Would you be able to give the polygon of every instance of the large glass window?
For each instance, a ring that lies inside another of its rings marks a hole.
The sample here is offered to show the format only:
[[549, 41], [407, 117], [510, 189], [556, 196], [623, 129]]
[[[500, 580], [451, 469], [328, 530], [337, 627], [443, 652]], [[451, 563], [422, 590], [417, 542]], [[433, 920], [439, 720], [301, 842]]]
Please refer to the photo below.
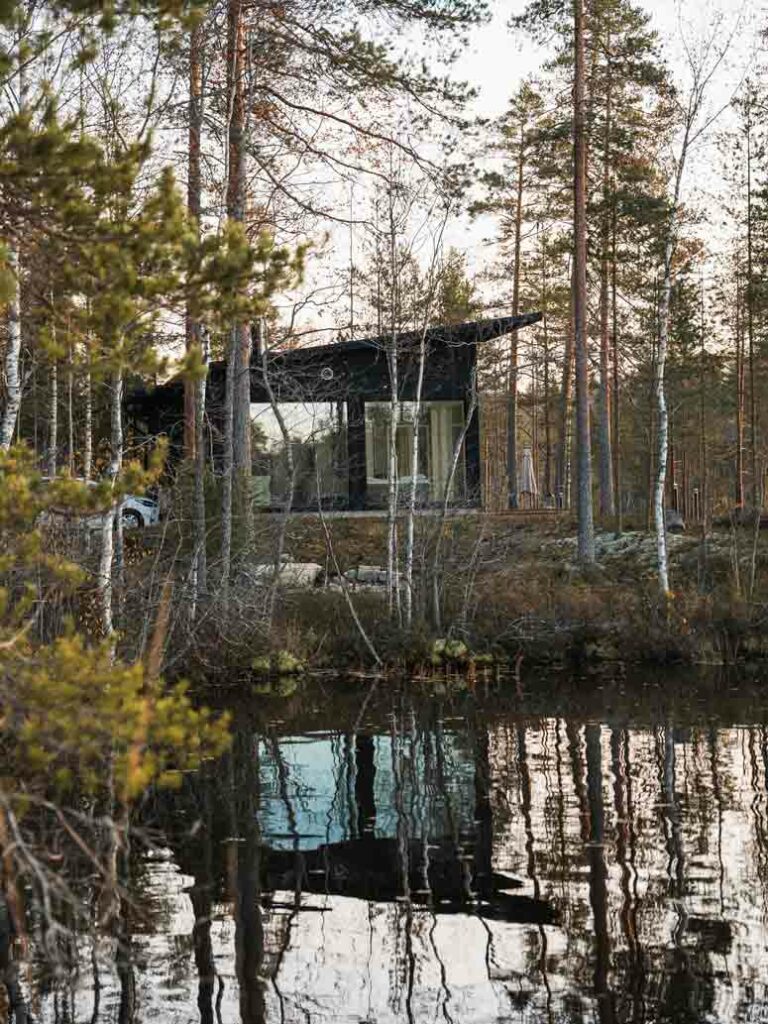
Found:
[[[395, 428], [396, 473], [401, 501], [407, 501], [414, 476], [417, 484], [417, 496], [420, 504], [442, 502], [450, 475], [455, 447], [461, 435], [464, 419], [463, 402], [422, 402], [417, 422], [416, 403], [404, 402], [399, 405], [398, 421]], [[369, 504], [378, 507], [386, 506], [388, 487], [392, 414], [392, 405], [387, 402], [367, 402], [365, 408], [367, 487]], [[460, 456], [449, 497], [453, 501], [461, 500], [465, 493], [465, 467], [463, 451]], [[414, 466], [414, 436], [418, 429], [417, 466]]]
[[[321, 506], [327, 509], [345, 507], [348, 497], [347, 435], [346, 407], [344, 403], [291, 402], [278, 404], [278, 411], [289, 437], [294, 466], [292, 503], [296, 508]], [[289, 463], [283, 431], [271, 404], [255, 404], [251, 405], [254, 504], [265, 507], [281, 506], [286, 502], [290, 486]]]

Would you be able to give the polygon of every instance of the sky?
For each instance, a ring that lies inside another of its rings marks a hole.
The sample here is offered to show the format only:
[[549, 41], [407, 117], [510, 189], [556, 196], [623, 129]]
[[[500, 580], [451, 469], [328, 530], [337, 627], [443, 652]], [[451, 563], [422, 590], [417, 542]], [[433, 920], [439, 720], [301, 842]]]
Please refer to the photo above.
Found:
[[[638, 0], [651, 15], [652, 23], [659, 33], [662, 52], [683, 95], [689, 80], [684, 44], [694, 49], [699, 41], [712, 37], [712, 26], [721, 23], [717, 39], [725, 39], [736, 30], [728, 55], [709, 87], [708, 113], [726, 108], [690, 156], [682, 200], [717, 213], [718, 197], [723, 187], [720, 158], [715, 145], [717, 133], [727, 125], [730, 115], [727, 107], [740, 83], [755, 67], [762, 55], [756, 50], [757, 26], [768, 19], [760, 13], [759, 0]], [[473, 32], [467, 50], [451, 69], [453, 77], [473, 84], [479, 92], [472, 113], [485, 118], [499, 117], [524, 78], [539, 71], [551, 51], [533, 42], [527, 34], [508, 28], [509, 19], [525, 10], [526, 0], [493, 0], [491, 21]], [[466, 255], [468, 270], [482, 281], [483, 270], [493, 264], [495, 224], [492, 218], [471, 219], [462, 213], [448, 224], [443, 239], [445, 248], [453, 247]], [[309, 343], [332, 339], [338, 324], [347, 322], [348, 300], [343, 294], [326, 309], [308, 309], [300, 319], [305, 328], [321, 331]], [[346, 274], [349, 250], [349, 228], [332, 229], [329, 260], [316, 268], [316, 277], [321, 282], [329, 266]], [[479, 284], [489, 314], [497, 312], [505, 299], [498, 285]], [[723, 218], [714, 216], [717, 225], [709, 233], [713, 256], [728, 243], [726, 230], [719, 223]], [[357, 260], [361, 249], [361, 238], [353, 242]]]
[[[755, 67], [760, 55], [755, 50], [757, 27], [761, 21], [759, 6], [752, 0], [641, 0], [660, 36], [662, 49], [679, 87], [684, 89], [688, 81], [684, 41], [691, 45], [711, 34], [711, 27], [722, 19], [721, 37], [725, 38], [737, 28], [728, 56], [713, 81], [710, 93], [709, 110], [713, 114], [728, 104], [745, 75]], [[548, 50], [533, 43], [527, 35], [507, 28], [510, 18], [524, 10], [527, 0], [496, 0], [492, 21], [474, 32], [469, 47], [455, 68], [457, 77], [474, 83], [480, 91], [476, 106], [478, 115], [494, 118], [503, 113], [511, 96], [526, 76], [536, 73], [547, 58]], [[727, 109], [715, 122], [713, 129], [692, 154], [686, 181], [686, 196], [705, 205], [714, 201], [721, 184], [717, 153], [714, 144], [716, 132], [728, 123]], [[487, 221], [473, 225], [463, 218], [449, 232], [448, 243], [467, 251], [470, 264], [480, 270], [488, 252], [487, 238], [494, 225]]]

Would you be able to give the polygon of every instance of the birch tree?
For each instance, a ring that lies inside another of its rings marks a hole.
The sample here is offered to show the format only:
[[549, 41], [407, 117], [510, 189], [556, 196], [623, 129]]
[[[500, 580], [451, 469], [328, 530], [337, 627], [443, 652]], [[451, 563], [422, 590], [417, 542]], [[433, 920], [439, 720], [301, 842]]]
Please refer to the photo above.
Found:
[[573, 0], [574, 52], [574, 270], [573, 293], [576, 402], [576, 434], [578, 467], [577, 484], [578, 536], [578, 557], [582, 563], [592, 563], [595, 558], [593, 512], [589, 393], [589, 363], [587, 325], [587, 231], [586, 208], [587, 172], [585, 26], [583, 0]]
[[653, 493], [653, 506], [659, 586], [664, 599], [670, 596], [670, 579], [664, 502], [669, 452], [669, 416], [665, 378], [670, 336], [670, 314], [674, 273], [674, 262], [679, 240], [679, 227], [685, 171], [692, 149], [722, 112], [723, 107], [709, 114], [706, 105], [710, 88], [727, 55], [731, 42], [740, 22], [737, 17], [730, 31], [724, 34], [723, 20], [719, 19], [706, 38], [695, 47], [686, 41], [685, 48], [689, 81], [687, 88], [677, 101], [680, 121], [680, 140], [672, 156], [668, 212], [663, 241], [663, 257], [658, 319], [659, 334], [653, 386], [657, 419], [657, 462]]

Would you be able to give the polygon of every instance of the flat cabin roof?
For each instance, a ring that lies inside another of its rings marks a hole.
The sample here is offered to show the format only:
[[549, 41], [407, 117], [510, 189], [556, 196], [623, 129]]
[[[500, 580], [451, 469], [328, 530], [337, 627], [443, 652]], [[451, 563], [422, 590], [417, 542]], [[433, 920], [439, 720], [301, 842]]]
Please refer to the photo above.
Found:
[[[428, 345], [437, 343], [452, 346], [460, 346], [480, 343], [498, 338], [517, 330], [540, 322], [544, 316], [540, 311], [516, 316], [497, 317], [451, 325], [438, 325], [427, 328], [423, 338]], [[355, 352], [370, 349], [384, 350], [391, 344], [392, 332], [368, 338], [334, 342], [322, 345], [276, 350], [272, 353], [276, 356], [299, 355], [313, 356], [327, 354], [329, 349], [340, 352]], [[397, 342], [404, 348], [418, 347], [422, 339], [422, 330], [415, 330], [397, 334]]]
[[[297, 348], [281, 348], [268, 350], [268, 362], [288, 374], [296, 372], [295, 382], [300, 386], [306, 375], [322, 362], [341, 371], [340, 377], [327, 387], [329, 397], [341, 388], [355, 386], [355, 378], [367, 366], [371, 372], [384, 372], [386, 364], [385, 356], [393, 336], [389, 333], [372, 337]], [[439, 325], [428, 327], [425, 332], [418, 330], [404, 332], [397, 336], [398, 347], [406, 356], [417, 353], [423, 339], [428, 349], [442, 351], [452, 363], [450, 349], [461, 349], [497, 339], [520, 329], [540, 322], [543, 315], [540, 311], [520, 315], [489, 318], [452, 325]], [[140, 387], [132, 391], [128, 398], [128, 404], [138, 408], [148, 401], [153, 404], [181, 390], [184, 384], [178, 375], [153, 388]], [[211, 378], [223, 376], [226, 364], [223, 359], [210, 363], [209, 371]], [[261, 376], [261, 362], [258, 353], [253, 354], [251, 369], [256, 378], [254, 385]], [[435, 366], [435, 372], [440, 373], [441, 369]], [[381, 369], [375, 368], [381, 360]]]

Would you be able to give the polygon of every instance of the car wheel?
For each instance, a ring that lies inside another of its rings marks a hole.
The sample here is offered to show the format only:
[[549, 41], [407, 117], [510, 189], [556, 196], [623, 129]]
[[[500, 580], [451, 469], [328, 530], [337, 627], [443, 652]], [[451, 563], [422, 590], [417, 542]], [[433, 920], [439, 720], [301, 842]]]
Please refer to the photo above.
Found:
[[122, 512], [122, 517], [124, 528], [141, 528], [144, 524], [141, 516], [135, 509], [124, 509]]

